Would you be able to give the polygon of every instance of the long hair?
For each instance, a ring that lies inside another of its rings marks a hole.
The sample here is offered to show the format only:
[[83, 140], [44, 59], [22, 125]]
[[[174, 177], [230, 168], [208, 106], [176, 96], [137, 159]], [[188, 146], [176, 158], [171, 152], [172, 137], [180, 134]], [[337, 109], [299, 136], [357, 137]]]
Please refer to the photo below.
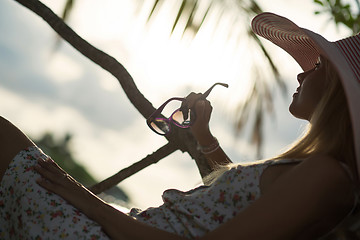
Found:
[[[346, 164], [350, 168], [355, 179], [358, 179], [356, 168], [355, 157], [353, 134], [352, 126], [346, 98], [340, 79], [335, 69], [328, 60], [325, 60], [326, 77], [328, 80], [328, 84], [320, 101], [315, 108], [308, 125], [307, 130], [300, 139], [293, 143], [288, 150], [271, 159], [275, 160], [284, 159], [304, 159], [316, 154], [324, 154], [329, 155]], [[206, 184], [211, 184], [225, 172], [239, 164], [231, 164], [227, 165], [220, 165], [211, 173], [203, 179]]]
[[293, 158], [303, 159], [315, 154], [324, 154], [329, 155], [347, 164], [350, 168], [352, 170], [353, 176], [357, 176], [356, 170], [353, 132], [347, 101], [345, 94], [337, 72], [328, 60], [325, 61], [326, 77], [328, 80], [328, 84], [320, 101], [316, 107], [311, 117], [306, 133], [285, 152], [274, 158], [276, 159]]

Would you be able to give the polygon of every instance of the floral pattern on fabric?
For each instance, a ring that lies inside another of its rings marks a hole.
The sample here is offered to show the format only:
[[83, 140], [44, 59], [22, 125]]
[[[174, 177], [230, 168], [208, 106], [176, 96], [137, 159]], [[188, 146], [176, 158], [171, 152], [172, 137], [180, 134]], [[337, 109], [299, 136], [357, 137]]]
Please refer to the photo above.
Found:
[[142, 211], [138, 209], [131, 209], [129, 215], [143, 222], [164, 230], [192, 239], [198, 238], [215, 229], [230, 220], [260, 197], [260, 190], [259, 185], [260, 177], [265, 168], [274, 163], [290, 162], [299, 160], [280, 160], [274, 161], [270, 160], [264, 162], [247, 165], [239, 165], [226, 172], [221, 176], [210, 186], [201, 186], [187, 192], [183, 192], [175, 189], [166, 190], [163, 194], [163, 198], [164, 204], [157, 208], [152, 208]]
[[[108, 236], [103, 232], [100, 225], [90, 219], [59, 196], [49, 192], [35, 182], [40, 176], [33, 168], [39, 157], [47, 157], [41, 150], [34, 146], [26, 149], [18, 153], [9, 165], [0, 184], [0, 239], [34, 239], [38, 240], [53, 239], [72, 239], [109, 240]], [[192, 239], [200, 237], [230, 220], [260, 197], [259, 181], [261, 175], [265, 168], [273, 163], [290, 162], [281, 160], [276, 162], [270, 161], [248, 165], [240, 165], [227, 171], [210, 186], [201, 186], [187, 192], [171, 189], [164, 192], [163, 197], [164, 204], [156, 208], [149, 208], [144, 211], [137, 209], [132, 209], [129, 215], [138, 220], [160, 229]]]
[[109, 240], [108, 236], [101, 230], [101, 226], [90, 219], [76, 208], [69, 204], [59, 196], [49, 192], [40, 186], [35, 182], [40, 176], [33, 168], [39, 157], [47, 157], [38, 147], [30, 147], [18, 153], [9, 165], [1, 182], [0, 187], [0, 239], [34, 239], [38, 240], [53, 239], [77, 239]]

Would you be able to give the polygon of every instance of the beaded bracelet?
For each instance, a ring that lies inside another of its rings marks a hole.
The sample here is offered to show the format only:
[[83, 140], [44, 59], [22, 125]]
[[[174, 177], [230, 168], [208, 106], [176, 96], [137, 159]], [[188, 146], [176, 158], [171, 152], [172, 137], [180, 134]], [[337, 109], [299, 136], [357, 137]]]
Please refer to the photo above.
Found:
[[214, 136], [214, 142], [208, 146], [204, 146], [198, 145], [200, 151], [204, 154], [210, 154], [214, 152], [219, 149], [220, 146], [218, 141]]

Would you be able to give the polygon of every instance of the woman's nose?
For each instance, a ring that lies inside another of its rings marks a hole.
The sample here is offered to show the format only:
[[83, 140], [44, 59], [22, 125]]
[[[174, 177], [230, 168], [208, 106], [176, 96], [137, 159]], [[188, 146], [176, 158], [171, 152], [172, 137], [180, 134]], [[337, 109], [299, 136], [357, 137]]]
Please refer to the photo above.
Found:
[[304, 79], [305, 75], [305, 72], [301, 72], [303, 73], [299, 73], [297, 76], [297, 79], [300, 84], [301, 84]]
[[305, 71], [303, 72], [298, 74], [297, 77], [298, 82], [301, 84], [303, 82], [307, 75], [309, 75], [313, 70], [314, 69], [309, 69], [311, 70]]

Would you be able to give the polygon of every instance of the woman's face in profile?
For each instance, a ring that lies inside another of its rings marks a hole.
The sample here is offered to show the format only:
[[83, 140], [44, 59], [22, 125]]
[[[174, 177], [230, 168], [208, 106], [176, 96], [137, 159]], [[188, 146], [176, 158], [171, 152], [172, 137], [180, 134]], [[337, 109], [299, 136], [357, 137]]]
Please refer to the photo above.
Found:
[[326, 78], [326, 67], [325, 63], [326, 59], [324, 57], [320, 56], [318, 61], [314, 68], [305, 72], [298, 74], [297, 79], [300, 85], [296, 90], [296, 91], [293, 95], [293, 99], [290, 105], [289, 110], [293, 116], [301, 119], [310, 120], [310, 119], [326, 88], [328, 80]]

